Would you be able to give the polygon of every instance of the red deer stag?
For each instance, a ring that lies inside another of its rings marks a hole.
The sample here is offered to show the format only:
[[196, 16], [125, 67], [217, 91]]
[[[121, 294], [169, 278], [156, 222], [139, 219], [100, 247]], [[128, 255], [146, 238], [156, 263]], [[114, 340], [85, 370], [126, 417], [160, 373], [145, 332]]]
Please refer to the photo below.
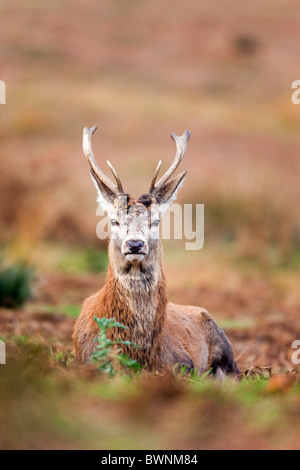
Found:
[[116, 180], [116, 185], [104, 174], [98, 166], [92, 153], [91, 138], [97, 126], [83, 130], [83, 150], [91, 168], [91, 176], [98, 193], [98, 203], [104, 207], [110, 218], [112, 232], [109, 247], [109, 264], [106, 284], [100, 291], [85, 300], [80, 316], [76, 322], [73, 336], [77, 361], [81, 363], [87, 362], [95, 347], [95, 340], [98, 334], [98, 329], [93, 316], [112, 318], [126, 326], [126, 330], [117, 328], [111, 329], [111, 339], [121, 338], [137, 344], [139, 348], [124, 346], [122, 350], [149, 370], [163, 370], [176, 366], [186, 366], [187, 370], [195, 370], [200, 374], [210, 370], [219, 378], [224, 378], [226, 374], [237, 375], [239, 371], [234, 359], [231, 346], [224, 332], [214, 321], [207, 311], [198, 307], [175, 305], [167, 302], [165, 277], [162, 268], [162, 248], [159, 236], [159, 223], [162, 216], [176, 197], [177, 191], [184, 182], [187, 171], [170, 180], [184, 156], [191, 131], [185, 131], [182, 136], [170, 135], [176, 144], [177, 150], [174, 160], [167, 172], [156, 182], [161, 163], [160, 161], [151, 182], [149, 191], [138, 198], [134, 198], [124, 192], [120, 179], [112, 165], [107, 162]]

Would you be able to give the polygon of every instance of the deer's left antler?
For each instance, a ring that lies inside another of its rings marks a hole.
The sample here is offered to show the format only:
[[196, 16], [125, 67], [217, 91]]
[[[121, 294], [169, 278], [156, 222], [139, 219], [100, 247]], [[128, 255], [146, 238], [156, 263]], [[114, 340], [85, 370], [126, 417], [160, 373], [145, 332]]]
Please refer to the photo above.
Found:
[[170, 167], [160, 179], [157, 184], [155, 184], [161, 165], [161, 160], [159, 163], [155, 171], [154, 175], [152, 179], [150, 188], [149, 193], [154, 194], [167, 182], [174, 173], [178, 167], [184, 156], [186, 151], [188, 141], [190, 137], [191, 133], [189, 130], [186, 130], [182, 136], [178, 136], [174, 133], [171, 134], [171, 138], [175, 141], [177, 150], [175, 157]]

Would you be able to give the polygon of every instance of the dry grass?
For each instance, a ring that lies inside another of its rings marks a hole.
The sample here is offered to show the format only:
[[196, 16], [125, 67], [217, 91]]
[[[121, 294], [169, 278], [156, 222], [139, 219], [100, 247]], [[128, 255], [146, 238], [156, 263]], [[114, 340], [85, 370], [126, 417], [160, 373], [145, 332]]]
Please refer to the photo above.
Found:
[[[208, 1], [189, 1], [183, 16], [179, 4], [172, 2], [172, 9], [165, 8], [169, 15], [161, 17], [161, 8], [141, 3], [100, 2], [90, 1], [88, 7], [80, 0], [76, 5], [73, 20], [68, 22], [69, 2], [55, 3], [51, 8], [33, 3], [25, 10], [4, 2], [2, 7], [4, 18], [1, 34], [5, 43], [3, 76], [8, 86], [8, 102], [2, 117], [0, 174], [1, 178], [0, 231], [4, 240], [14, 238], [28, 245], [46, 239], [58, 239], [75, 243], [95, 244], [94, 191], [90, 184], [86, 163], [81, 152], [81, 131], [84, 124], [99, 123], [101, 130], [95, 137], [95, 150], [100, 162], [108, 158], [117, 165], [129, 191], [144, 192], [157, 160], [162, 157], [170, 159], [174, 149], [168, 139], [170, 131], [180, 132], [187, 127], [191, 128], [192, 136], [185, 164], [190, 173], [189, 182], [182, 192], [181, 200], [206, 203], [208, 233], [223, 238], [238, 238], [247, 253], [250, 245], [254, 256], [261, 256], [269, 243], [283, 250], [279, 257], [284, 258], [287, 251], [298, 251], [300, 230], [295, 207], [300, 198], [297, 176], [299, 172], [299, 143], [297, 137], [300, 115], [290, 100], [290, 85], [295, 73], [294, 59], [298, 56], [299, 34], [293, 12], [293, 2], [277, 1], [268, 17], [260, 2], [239, 6], [227, 0], [228, 15], [223, 16], [212, 10]], [[7, 166], [7, 155], [13, 155]], [[284, 36], [277, 33], [284, 30]]]
[[48, 341], [43, 343], [40, 339], [13, 338], [7, 341], [9, 361], [1, 373], [0, 445], [2, 449], [209, 449], [299, 449], [299, 373], [269, 376], [271, 371], [259, 368], [248, 370], [240, 384], [229, 382], [219, 384], [208, 380], [147, 374], [131, 377], [118, 375], [115, 379], [100, 379], [93, 368], [75, 369], [69, 352], [64, 346]]

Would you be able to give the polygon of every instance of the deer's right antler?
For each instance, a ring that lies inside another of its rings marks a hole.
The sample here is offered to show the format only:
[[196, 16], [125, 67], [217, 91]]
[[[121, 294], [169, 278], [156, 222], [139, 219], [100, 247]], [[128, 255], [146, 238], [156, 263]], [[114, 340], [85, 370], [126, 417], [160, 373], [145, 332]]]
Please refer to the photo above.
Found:
[[107, 163], [111, 170], [116, 180], [117, 184], [116, 186], [101, 170], [97, 164], [92, 151], [91, 140], [93, 133], [97, 130], [97, 126], [95, 124], [92, 128], [85, 127], [83, 130], [83, 150], [84, 154], [88, 161], [95, 176], [113, 192], [113, 193], [117, 195], [124, 192], [121, 181], [116, 171], [112, 165], [108, 160]]

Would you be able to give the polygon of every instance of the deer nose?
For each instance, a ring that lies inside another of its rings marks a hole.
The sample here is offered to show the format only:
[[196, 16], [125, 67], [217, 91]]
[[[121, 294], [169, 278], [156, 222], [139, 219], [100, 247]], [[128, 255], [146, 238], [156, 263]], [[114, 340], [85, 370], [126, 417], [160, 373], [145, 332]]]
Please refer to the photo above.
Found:
[[136, 254], [140, 252], [144, 246], [144, 242], [140, 240], [130, 240], [126, 242], [127, 247], [131, 253]]

